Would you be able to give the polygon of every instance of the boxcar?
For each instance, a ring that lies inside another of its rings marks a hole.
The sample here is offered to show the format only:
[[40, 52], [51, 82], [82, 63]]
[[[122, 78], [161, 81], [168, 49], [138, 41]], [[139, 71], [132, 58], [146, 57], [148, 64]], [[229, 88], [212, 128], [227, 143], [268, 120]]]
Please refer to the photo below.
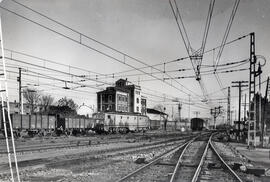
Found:
[[204, 120], [200, 118], [192, 118], [191, 121], [191, 129], [194, 131], [201, 131], [203, 128]]

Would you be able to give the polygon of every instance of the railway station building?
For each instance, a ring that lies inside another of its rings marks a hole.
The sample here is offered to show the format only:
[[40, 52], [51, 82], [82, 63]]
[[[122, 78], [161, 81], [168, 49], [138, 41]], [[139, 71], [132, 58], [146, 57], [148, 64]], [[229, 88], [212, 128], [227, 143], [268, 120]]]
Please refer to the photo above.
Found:
[[125, 112], [136, 113], [144, 115], [146, 115], [146, 107], [147, 101], [146, 97], [142, 96], [141, 93], [141, 87], [137, 85], [133, 84], [132, 84], [125, 79], [120, 79], [118, 80], [117, 80], [114, 87], [108, 87], [104, 90], [99, 92], [97, 92], [97, 106], [98, 112]]

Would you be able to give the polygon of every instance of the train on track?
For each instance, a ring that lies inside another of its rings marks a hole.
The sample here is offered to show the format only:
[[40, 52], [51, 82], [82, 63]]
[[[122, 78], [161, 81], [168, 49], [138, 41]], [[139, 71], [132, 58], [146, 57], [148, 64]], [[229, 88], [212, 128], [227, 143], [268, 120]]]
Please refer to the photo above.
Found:
[[194, 131], [202, 131], [203, 130], [205, 121], [203, 119], [199, 118], [192, 118], [191, 121], [191, 130]]
[[[21, 132], [27, 132], [30, 136], [37, 135], [45, 135], [49, 133], [57, 133], [58, 135], [62, 133], [75, 135], [80, 133], [84, 134], [88, 132], [94, 131], [97, 133], [114, 133], [118, 132], [122, 133], [144, 131], [150, 129], [150, 122], [147, 116], [143, 115], [128, 113], [122, 114], [124, 113], [110, 112], [102, 112], [96, 113], [91, 118], [87, 118], [82, 116], [70, 117], [66, 117], [59, 115], [51, 115], [37, 114], [27, 115], [15, 114], [11, 114], [11, 120], [14, 132], [16, 135], [20, 135]], [[1, 116], [0, 130], [4, 133], [3, 117]], [[9, 125], [7, 121], [7, 127], [9, 131], [10, 129]]]
[[[83, 117], [85, 116], [68, 117], [57, 115], [34, 114], [30, 115], [22, 114], [11, 114], [11, 119], [14, 132], [16, 136], [26, 135], [33, 136], [38, 135], [42, 136], [49, 135], [61, 135], [59, 134], [73, 135], [90, 133], [94, 132], [100, 134], [119, 133], [138, 132], [142, 131], [151, 130], [163, 129], [164, 125], [163, 121], [154, 120], [150, 120], [148, 116], [134, 113], [112, 112], [99, 112], [94, 114], [91, 118]], [[204, 126], [204, 120], [200, 118], [192, 118], [191, 121], [191, 131], [199, 131], [203, 130]], [[174, 130], [175, 126], [175, 121], [171, 121], [167, 123], [167, 128]], [[1, 114], [0, 117], [0, 131], [4, 132], [3, 121]], [[9, 124], [7, 123], [8, 130], [10, 130]]]

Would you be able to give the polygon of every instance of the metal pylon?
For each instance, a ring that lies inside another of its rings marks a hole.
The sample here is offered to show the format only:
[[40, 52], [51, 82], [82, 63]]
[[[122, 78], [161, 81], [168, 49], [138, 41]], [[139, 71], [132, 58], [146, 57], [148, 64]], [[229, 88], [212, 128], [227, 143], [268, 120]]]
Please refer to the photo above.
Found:
[[[6, 71], [5, 58], [4, 52], [3, 41], [2, 27], [1, 14], [0, 16], [0, 32], [1, 52], [1, 56], [0, 58], [2, 59], [1, 63], [2, 63], [0, 71], [0, 93], [1, 99], [2, 115], [5, 134], [5, 138], [6, 142], [9, 165], [11, 176], [11, 180], [14, 181], [14, 176], [12, 162], [12, 157], [13, 157], [15, 165], [17, 180], [20, 182], [19, 169], [18, 171], [17, 159], [14, 140], [12, 123], [11, 121], [10, 114], [10, 110], [8, 94], [8, 88]], [[11, 149], [10, 150], [8, 134], [8, 129], [10, 129], [10, 132], [12, 143]], [[10, 125], [9, 126], [9, 127], [6, 126]]]
[[231, 98], [230, 93], [230, 87], [228, 87], [228, 91], [227, 104], [227, 124], [230, 125], [231, 125], [231, 118], [230, 111], [231, 113], [230, 106], [230, 100], [231, 100], [230, 96]]
[[[248, 125], [248, 145], [251, 146], [256, 146], [256, 94], [256, 64], [255, 45], [255, 35], [253, 31], [250, 35], [250, 69], [249, 88], [249, 106]], [[253, 98], [253, 102], [252, 100]]]

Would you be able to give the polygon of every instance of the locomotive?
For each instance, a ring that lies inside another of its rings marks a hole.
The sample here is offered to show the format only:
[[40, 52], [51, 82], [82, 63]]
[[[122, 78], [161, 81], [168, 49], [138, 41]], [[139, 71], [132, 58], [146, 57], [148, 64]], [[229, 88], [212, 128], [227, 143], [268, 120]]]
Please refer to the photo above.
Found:
[[133, 132], [140, 131], [148, 130], [150, 127], [149, 119], [147, 116], [134, 113], [105, 112], [100, 112], [102, 113], [96, 113], [94, 116], [95, 119], [102, 119], [103, 123], [99, 123], [102, 125], [104, 131], [108, 132], [117, 133], [115, 132], [125, 133], [131, 131]]

